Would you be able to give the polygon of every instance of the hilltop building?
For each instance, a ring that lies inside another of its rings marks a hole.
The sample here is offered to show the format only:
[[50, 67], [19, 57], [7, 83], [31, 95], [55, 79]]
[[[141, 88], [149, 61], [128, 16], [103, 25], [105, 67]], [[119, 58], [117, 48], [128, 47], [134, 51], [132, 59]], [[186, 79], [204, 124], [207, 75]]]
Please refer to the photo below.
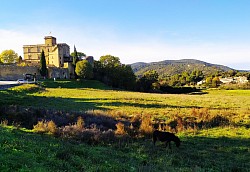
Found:
[[[73, 58], [70, 54], [70, 46], [65, 43], [57, 43], [56, 38], [52, 36], [45, 36], [45, 44], [29, 45], [24, 45], [23, 47], [24, 59], [25, 62], [32, 64], [32, 66], [36, 66], [36, 65], [40, 64], [40, 58], [42, 50], [44, 50], [47, 66], [47, 67], [51, 69], [48, 75], [49, 78], [74, 78], [74, 66], [72, 65], [73, 59]], [[93, 67], [94, 64], [94, 60], [93, 56], [88, 56], [84, 58], [90, 62]], [[78, 59], [80, 60], [85, 59], [82, 57]], [[76, 51], [75, 47], [73, 51]]]
[[71, 62], [72, 62], [72, 58], [70, 55], [70, 46], [65, 43], [58, 43], [56, 42], [56, 38], [52, 36], [47, 36], [43, 39], [45, 39], [45, 44], [29, 45], [24, 45], [23, 48], [24, 56], [24, 60], [33, 64], [39, 63], [40, 61], [40, 56], [43, 49], [44, 51], [47, 65], [49, 66], [53, 66], [61, 68], [68, 68]]

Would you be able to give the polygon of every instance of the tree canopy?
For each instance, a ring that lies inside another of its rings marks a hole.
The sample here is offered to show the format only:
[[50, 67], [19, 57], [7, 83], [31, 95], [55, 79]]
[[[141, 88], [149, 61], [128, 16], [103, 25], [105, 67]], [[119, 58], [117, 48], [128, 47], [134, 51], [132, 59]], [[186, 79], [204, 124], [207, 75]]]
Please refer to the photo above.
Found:
[[130, 65], [121, 64], [119, 57], [117, 57], [110, 55], [104, 55], [106, 56], [101, 56], [99, 61], [95, 61], [94, 64], [94, 78], [103, 82], [108, 85], [109, 85], [113, 87], [126, 89], [133, 90], [135, 86], [136, 77]]
[[158, 87], [158, 73], [154, 70], [150, 70], [146, 72], [145, 72], [141, 78], [137, 81], [137, 86], [139, 91], [147, 92], [153, 90], [154, 90], [155, 87]]
[[0, 62], [5, 63], [14, 63], [18, 62], [18, 55], [15, 51], [10, 49], [11, 50], [6, 50], [2, 51], [2, 53], [0, 55]]
[[105, 67], [115, 67], [119, 65], [121, 65], [119, 57], [117, 57], [110, 55], [104, 55], [106, 56], [101, 56], [100, 59], [100, 63]]
[[[80, 59], [82, 57], [86, 57], [86, 54], [82, 52], [77, 52], [78, 59]], [[73, 57], [75, 52], [72, 52], [70, 55]]]
[[83, 61], [78, 61], [76, 64], [76, 66], [75, 71], [77, 75], [81, 78], [86, 79], [92, 79], [93, 77], [93, 68], [91, 64], [86, 60], [81, 60]]

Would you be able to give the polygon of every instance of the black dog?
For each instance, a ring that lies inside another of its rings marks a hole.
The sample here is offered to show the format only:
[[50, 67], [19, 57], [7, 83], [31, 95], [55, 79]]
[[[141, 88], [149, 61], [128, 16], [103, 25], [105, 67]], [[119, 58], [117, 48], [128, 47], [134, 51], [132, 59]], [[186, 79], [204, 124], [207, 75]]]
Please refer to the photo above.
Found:
[[168, 132], [163, 132], [156, 130], [153, 132], [153, 138], [154, 146], [157, 140], [158, 140], [162, 142], [166, 142], [166, 148], [169, 143], [169, 148], [171, 149], [170, 141], [171, 143], [171, 141], [175, 142], [177, 148], [178, 147], [180, 146], [180, 139], [172, 133]]

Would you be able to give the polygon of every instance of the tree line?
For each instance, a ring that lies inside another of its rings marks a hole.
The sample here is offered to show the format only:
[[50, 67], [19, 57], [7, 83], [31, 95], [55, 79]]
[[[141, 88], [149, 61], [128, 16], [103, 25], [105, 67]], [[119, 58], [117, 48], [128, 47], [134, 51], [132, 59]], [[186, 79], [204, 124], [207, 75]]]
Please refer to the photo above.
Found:
[[[149, 70], [145, 71], [142, 75], [136, 76], [133, 71], [130, 65], [126, 65], [121, 63], [119, 57], [117, 57], [110, 55], [101, 56], [98, 61], [95, 60], [92, 64], [87, 60], [82, 60], [82, 58], [87, 56], [81, 52], [77, 52], [74, 46], [74, 51], [71, 55], [73, 60], [72, 64], [74, 68], [74, 78], [91, 79], [98, 80], [114, 88], [119, 88], [129, 90], [139, 91], [144, 92], [168, 92], [169, 90], [176, 91], [172, 88], [187, 86], [194, 86], [200, 81], [205, 81], [204, 85], [210, 87], [218, 87], [220, 84], [220, 77], [229, 77], [246, 76], [249, 81], [250, 79], [250, 72], [240, 72], [235, 70], [221, 71], [216, 71], [212, 74], [206, 76], [201, 70], [185, 71], [179, 74], [175, 74], [170, 76], [163, 76], [159, 77], [159, 75], [156, 70]], [[0, 63], [17, 63], [22, 61], [22, 57], [17, 55], [14, 50], [4, 50], [0, 55]], [[47, 70], [44, 52], [42, 50], [40, 61], [40, 72], [41, 76], [46, 77], [47, 75]]]

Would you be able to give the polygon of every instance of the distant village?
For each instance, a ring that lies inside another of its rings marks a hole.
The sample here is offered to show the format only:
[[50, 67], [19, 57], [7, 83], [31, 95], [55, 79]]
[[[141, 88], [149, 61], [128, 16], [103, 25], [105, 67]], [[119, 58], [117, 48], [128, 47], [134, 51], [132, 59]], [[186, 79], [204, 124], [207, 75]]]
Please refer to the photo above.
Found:
[[[246, 76], [240, 76], [238, 77], [226, 77], [224, 78], [220, 77], [219, 79], [222, 85], [223, 84], [232, 84], [230, 83], [239, 84], [243, 84], [248, 83], [249, 80], [248, 80]], [[197, 85], [201, 85], [206, 83], [206, 81], [204, 80], [197, 82]]]

